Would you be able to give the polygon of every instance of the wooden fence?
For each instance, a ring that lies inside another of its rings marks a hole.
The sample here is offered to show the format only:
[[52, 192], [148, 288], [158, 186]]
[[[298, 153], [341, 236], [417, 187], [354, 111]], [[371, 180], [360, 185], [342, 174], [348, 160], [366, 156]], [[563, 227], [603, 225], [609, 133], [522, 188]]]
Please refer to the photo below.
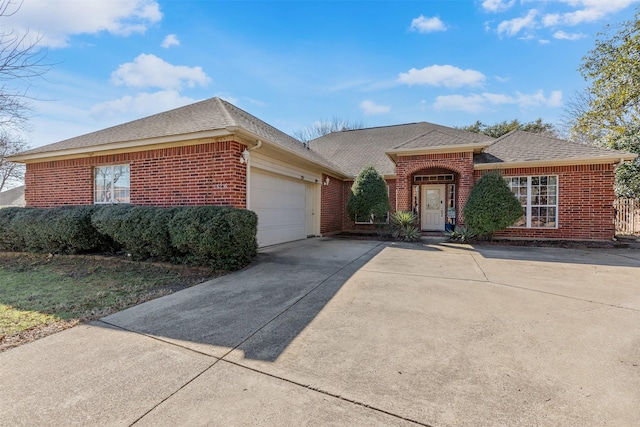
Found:
[[614, 204], [616, 215], [615, 222], [616, 234], [625, 235], [640, 235], [640, 199], [631, 199], [619, 198], [615, 200]]

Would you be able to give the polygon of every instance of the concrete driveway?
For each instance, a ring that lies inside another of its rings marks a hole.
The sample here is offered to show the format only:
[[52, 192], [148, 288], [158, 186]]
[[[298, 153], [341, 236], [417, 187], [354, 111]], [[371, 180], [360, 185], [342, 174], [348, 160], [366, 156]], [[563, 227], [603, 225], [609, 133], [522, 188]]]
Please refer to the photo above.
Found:
[[640, 425], [640, 250], [578, 250], [489, 246], [476, 247], [442, 244], [394, 244], [321, 238], [272, 247], [260, 252], [257, 262], [244, 270], [0, 354], [0, 425], [426, 425], [431, 426]]

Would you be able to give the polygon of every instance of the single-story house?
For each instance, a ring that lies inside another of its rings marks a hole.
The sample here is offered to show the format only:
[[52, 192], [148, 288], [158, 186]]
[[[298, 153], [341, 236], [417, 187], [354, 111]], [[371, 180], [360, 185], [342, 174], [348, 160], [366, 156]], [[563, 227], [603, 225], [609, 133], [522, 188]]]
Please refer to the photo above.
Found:
[[[456, 129], [424, 122], [337, 132], [303, 143], [220, 98], [213, 98], [190, 105], [27, 151], [11, 157], [12, 161], [26, 163], [26, 206], [45, 207], [64, 205], [127, 203], [138, 205], [227, 205], [254, 210], [259, 215], [258, 242], [263, 246], [362, 227], [360, 223], [353, 224], [346, 214], [346, 203], [353, 180], [364, 166], [372, 164], [387, 181], [391, 204], [397, 210], [417, 211], [421, 230], [443, 230], [446, 223], [463, 224], [462, 209], [475, 181], [488, 170], [500, 171], [525, 208], [527, 215], [499, 236], [514, 238], [606, 240], [614, 238], [614, 170], [617, 164], [636, 158], [633, 154], [567, 142], [542, 135], [516, 131], [497, 139]], [[370, 218], [360, 218], [364, 225]]]
[[11, 207], [23, 207], [26, 205], [25, 196], [25, 187], [26, 186], [22, 185], [0, 192], [0, 208]]

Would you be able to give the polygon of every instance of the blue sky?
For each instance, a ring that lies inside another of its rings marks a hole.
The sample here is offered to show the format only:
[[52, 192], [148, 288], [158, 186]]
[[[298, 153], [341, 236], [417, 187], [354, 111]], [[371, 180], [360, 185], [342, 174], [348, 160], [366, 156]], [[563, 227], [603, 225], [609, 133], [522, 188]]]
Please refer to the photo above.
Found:
[[639, 0], [451, 0], [429, 1], [332, 1], [26, 0], [14, 16], [0, 18], [1, 28], [41, 36], [40, 44], [48, 49], [47, 61], [54, 64], [44, 78], [30, 82], [29, 95], [35, 98], [29, 133], [24, 136], [34, 147], [62, 140], [218, 95], [289, 134], [333, 115], [375, 126], [423, 121], [452, 126], [467, 125], [479, 120], [486, 123], [515, 119], [529, 121], [540, 117], [553, 124], [561, 119], [565, 102], [586, 84], [577, 70], [582, 57], [594, 46], [595, 35], [606, 25], [632, 18]]

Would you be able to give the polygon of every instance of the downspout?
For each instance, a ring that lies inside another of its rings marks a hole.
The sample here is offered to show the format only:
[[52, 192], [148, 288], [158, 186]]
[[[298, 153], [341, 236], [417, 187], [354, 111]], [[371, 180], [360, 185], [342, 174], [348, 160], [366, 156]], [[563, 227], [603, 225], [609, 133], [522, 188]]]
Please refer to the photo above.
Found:
[[256, 145], [250, 148], [244, 150], [247, 151], [246, 168], [246, 199], [245, 206], [246, 204], [246, 209], [250, 209], [250, 187], [251, 175], [250, 168], [251, 158], [250, 153], [255, 150], [261, 148], [262, 144], [262, 140], [258, 140]]

